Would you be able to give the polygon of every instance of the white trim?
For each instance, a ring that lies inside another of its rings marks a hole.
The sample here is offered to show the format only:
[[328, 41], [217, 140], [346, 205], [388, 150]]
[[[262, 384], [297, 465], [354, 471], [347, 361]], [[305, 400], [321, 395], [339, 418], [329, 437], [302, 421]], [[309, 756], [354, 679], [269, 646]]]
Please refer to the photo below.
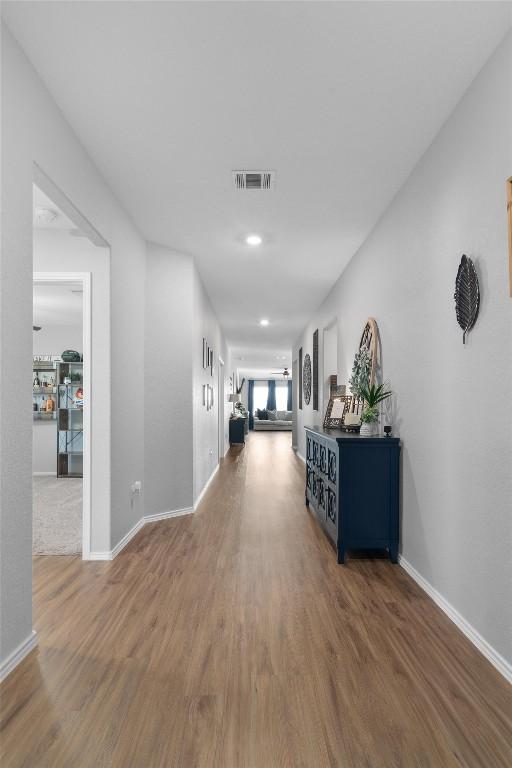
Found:
[[127, 545], [142, 528], [144, 525], [144, 518], [141, 518], [122, 538], [114, 547], [111, 551], [111, 558], [109, 559], [114, 559]]
[[36, 471], [31, 474], [34, 476], [51, 476], [56, 477], [56, 472], [54, 471]]
[[194, 504], [194, 511], [197, 509], [205, 494], [209, 486], [212, 481], [218, 470], [220, 465], [218, 463], [212, 472], [209, 478], [205, 484], [202, 490], [198, 496]]
[[57, 271], [53, 272], [33, 272], [33, 283], [56, 282], [81, 282], [83, 287], [83, 356], [86, 363], [83, 369], [84, 397], [83, 418], [83, 486], [82, 523], [82, 560], [92, 559], [90, 550], [91, 542], [91, 518], [92, 514], [91, 503], [91, 416], [92, 390], [91, 386], [92, 344], [91, 327], [92, 317], [91, 294], [91, 272], [62, 272]]
[[98, 561], [112, 561], [127, 545], [143, 527], [147, 524], [159, 521], [164, 519], [182, 516], [192, 514], [195, 510], [191, 507], [168, 511], [146, 516], [140, 519], [110, 551], [93, 551], [89, 553], [89, 560]]
[[508, 682], [512, 683], [512, 665], [482, 637], [478, 631], [421, 575], [402, 555], [399, 555], [399, 562], [401, 566], [455, 624], [472, 643], [505, 678]]
[[33, 168], [33, 181], [60, 209], [88, 238], [95, 245], [101, 247], [111, 247], [108, 243], [85, 216], [78, 210], [67, 196], [52, 180], [38, 164], [34, 161]]
[[297, 448], [294, 448], [294, 450], [298, 458], [304, 463], [306, 463], [306, 459], [304, 457], [299, 451]]
[[91, 284], [91, 273], [84, 273], [83, 284], [83, 345], [84, 351], [83, 356], [86, 363], [83, 367], [83, 385], [84, 395], [83, 418], [83, 499], [82, 526], [82, 559], [88, 559], [91, 547], [92, 508], [91, 498], [92, 474], [92, 458], [91, 454], [92, 444], [91, 418], [92, 390], [92, 381], [91, 370], [93, 362], [92, 357], [92, 307]]
[[18, 645], [0, 665], [0, 681], [3, 681], [26, 656], [38, 646], [38, 637], [36, 631], [33, 629], [28, 637]]
[[189, 507], [176, 510], [158, 513], [150, 515], [144, 517], [144, 524], [149, 523], [155, 522], [166, 519], [191, 514], [195, 511], [193, 507]]
[[112, 551], [90, 551], [88, 559], [90, 561], [108, 561], [113, 560]]

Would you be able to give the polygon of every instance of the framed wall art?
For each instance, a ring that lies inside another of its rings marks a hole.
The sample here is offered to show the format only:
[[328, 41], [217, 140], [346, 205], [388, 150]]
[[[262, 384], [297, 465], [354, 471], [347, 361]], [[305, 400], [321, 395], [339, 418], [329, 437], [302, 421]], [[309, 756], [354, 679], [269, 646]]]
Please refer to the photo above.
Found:
[[306, 354], [304, 358], [303, 371], [303, 391], [304, 401], [306, 405], [309, 405], [311, 399], [312, 385], [312, 372], [311, 359], [309, 354]]
[[299, 362], [298, 364], [299, 370], [298, 401], [299, 399], [298, 406], [302, 411], [303, 405], [303, 352], [302, 347], [299, 350]]
[[507, 181], [507, 208], [508, 230], [509, 265], [509, 293], [512, 298], [512, 176]]
[[318, 346], [319, 340], [319, 332], [317, 328], [313, 335], [313, 352], [312, 375], [313, 410], [319, 411], [319, 385], [318, 387], [319, 379], [319, 350]]

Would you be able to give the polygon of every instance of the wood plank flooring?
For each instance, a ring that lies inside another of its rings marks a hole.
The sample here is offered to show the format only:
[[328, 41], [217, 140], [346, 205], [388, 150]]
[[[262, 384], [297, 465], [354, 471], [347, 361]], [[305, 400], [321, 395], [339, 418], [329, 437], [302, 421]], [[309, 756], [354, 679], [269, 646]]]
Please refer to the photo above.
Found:
[[349, 559], [346, 567], [338, 566], [333, 550], [303, 504], [304, 466], [290, 449], [290, 433], [252, 433], [245, 448], [231, 449], [196, 514], [147, 525], [112, 563], [83, 562], [77, 557], [37, 557], [34, 572], [35, 623], [41, 646], [9, 676], [2, 688], [1, 768], [196, 768], [453, 768], [509, 768], [512, 764], [512, 689], [400, 567], [381, 559]]

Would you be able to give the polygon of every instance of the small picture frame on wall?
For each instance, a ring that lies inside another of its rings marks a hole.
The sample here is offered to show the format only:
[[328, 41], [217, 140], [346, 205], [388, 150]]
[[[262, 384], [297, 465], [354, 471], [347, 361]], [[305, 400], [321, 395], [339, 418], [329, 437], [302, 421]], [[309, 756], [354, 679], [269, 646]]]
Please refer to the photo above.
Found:
[[203, 387], [203, 402], [206, 406], [207, 411], [209, 411], [213, 408], [214, 404], [214, 388], [208, 384], [204, 384]]

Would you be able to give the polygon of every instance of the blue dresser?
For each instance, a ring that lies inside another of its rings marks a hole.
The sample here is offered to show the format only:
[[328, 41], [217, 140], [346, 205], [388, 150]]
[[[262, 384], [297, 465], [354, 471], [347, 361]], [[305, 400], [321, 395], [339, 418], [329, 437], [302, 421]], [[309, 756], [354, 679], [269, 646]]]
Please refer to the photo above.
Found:
[[398, 558], [399, 533], [400, 443], [398, 438], [381, 436], [367, 437], [315, 426], [306, 428], [306, 505], [312, 507], [319, 522], [336, 547], [339, 563], [344, 563], [346, 550], [387, 550], [392, 562], [396, 563]]

